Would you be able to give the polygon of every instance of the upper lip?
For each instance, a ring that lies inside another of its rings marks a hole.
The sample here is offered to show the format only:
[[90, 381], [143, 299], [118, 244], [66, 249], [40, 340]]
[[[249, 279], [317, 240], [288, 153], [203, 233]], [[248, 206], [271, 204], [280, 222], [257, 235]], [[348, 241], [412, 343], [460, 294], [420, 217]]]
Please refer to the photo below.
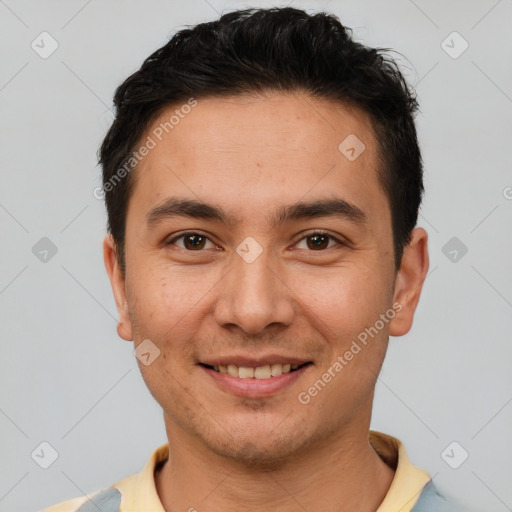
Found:
[[293, 356], [289, 356], [273, 354], [269, 354], [259, 357], [243, 355], [218, 356], [198, 361], [202, 364], [205, 364], [210, 366], [214, 366], [223, 365], [221, 366], [233, 365], [247, 367], [256, 367], [277, 364], [292, 364], [301, 365], [311, 361], [307, 359], [301, 359]]

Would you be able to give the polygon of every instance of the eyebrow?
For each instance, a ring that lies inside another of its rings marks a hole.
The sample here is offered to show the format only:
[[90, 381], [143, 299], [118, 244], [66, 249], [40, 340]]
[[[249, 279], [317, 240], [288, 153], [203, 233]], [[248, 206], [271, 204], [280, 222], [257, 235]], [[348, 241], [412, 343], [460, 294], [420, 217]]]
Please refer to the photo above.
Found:
[[[276, 226], [281, 225], [287, 222], [300, 220], [308, 218], [327, 217], [338, 217], [362, 225], [367, 223], [367, 216], [365, 212], [354, 204], [340, 198], [328, 198], [309, 202], [302, 201], [281, 207], [272, 213], [269, 218], [271, 225]], [[149, 230], [163, 220], [178, 216], [196, 219], [214, 220], [222, 223], [229, 227], [233, 228], [240, 223], [240, 219], [229, 214], [220, 207], [193, 199], [170, 197], [154, 208], [146, 216], [146, 225]]]

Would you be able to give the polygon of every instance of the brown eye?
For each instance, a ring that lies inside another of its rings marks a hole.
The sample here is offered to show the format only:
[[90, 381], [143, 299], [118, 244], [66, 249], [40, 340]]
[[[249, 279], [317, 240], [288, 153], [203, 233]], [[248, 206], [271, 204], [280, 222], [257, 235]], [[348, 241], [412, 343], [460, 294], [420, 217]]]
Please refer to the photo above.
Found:
[[307, 237], [308, 243], [308, 247], [311, 249], [323, 249], [327, 247], [329, 243], [329, 237], [325, 235], [319, 234], [315, 234], [317, 235], [312, 235]]
[[[191, 251], [200, 251], [205, 248], [206, 244], [209, 242], [214, 249], [215, 245], [205, 236], [199, 233], [190, 232], [181, 235], [168, 242], [168, 245], [176, 245], [181, 248]], [[176, 242], [181, 241], [181, 244]]]
[[331, 240], [336, 245], [343, 245], [339, 240], [328, 234], [319, 232], [314, 232], [302, 238], [299, 242], [300, 245], [305, 240], [305, 247], [299, 247], [297, 248], [310, 250], [315, 251], [321, 251], [332, 247], [333, 244], [330, 245]]
[[184, 238], [184, 244], [187, 249], [191, 249], [193, 250], [198, 249], [202, 249], [203, 248], [205, 244], [206, 238], [200, 235], [194, 234], [190, 234], [192, 235], [186, 235]]

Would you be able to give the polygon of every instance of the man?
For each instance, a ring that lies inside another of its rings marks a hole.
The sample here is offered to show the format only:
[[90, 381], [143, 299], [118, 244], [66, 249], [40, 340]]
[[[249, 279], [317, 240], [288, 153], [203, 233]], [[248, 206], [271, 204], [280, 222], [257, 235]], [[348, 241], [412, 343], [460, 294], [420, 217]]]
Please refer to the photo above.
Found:
[[355, 43], [336, 17], [322, 14], [311, 15], [291, 7], [230, 12], [216, 21], [180, 31], [115, 91], [116, 118], [100, 149], [108, 223], [103, 252], [119, 315], [118, 335], [134, 344], [142, 375], [152, 395], [162, 407], [169, 442], [155, 450], [142, 471], [96, 493], [63, 502], [48, 511], [231, 511], [414, 512], [454, 510], [434, 487], [428, 474], [410, 463], [399, 439], [369, 430], [375, 385], [390, 338], [409, 332], [428, 267], [427, 233], [415, 226], [423, 189], [421, 160], [413, 118], [417, 104], [395, 63], [380, 51]]

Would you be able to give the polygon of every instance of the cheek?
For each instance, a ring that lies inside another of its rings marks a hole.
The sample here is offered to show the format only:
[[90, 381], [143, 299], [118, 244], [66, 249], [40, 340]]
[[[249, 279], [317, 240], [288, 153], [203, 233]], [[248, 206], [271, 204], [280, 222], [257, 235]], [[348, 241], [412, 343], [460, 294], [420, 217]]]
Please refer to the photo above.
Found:
[[328, 273], [323, 269], [322, 275], [302, 274], [300, 278], [296, 280], [297, 295], [307, 308], [318, 321], [318, 329], [326, 332], [326, 337], [331, 338], [335, 336], [345, 339], [350, 336], [356, 336], [363, 329], [369, 325], [373, 324], [388, 307], [389, 289], [389, 283], [376, 268], [369, 269], [346, 265], [348, 266], [334, 268]]
[[180, 273], [166, 265], [155, 265], [150, 272], [144, 274], [140, 272], [132, 288], [131, 316], [134, 327], [134, 339], [139, 343], [145, 339], [149, 339], [160, 349], [160, 355], [150, 367], [140, 365], [144, 378], [151, 379], [153, 374], [170, 372], [174, 375], [191, 373], [195, 367], [191, 362], [194, 358], [197, 333], [202, 320], [210, 308], [207, 291], [213, 288], [216, 279], [208, 280], [196, 270], [190, 268]]
[[[305, 303], [310, 316], [310, 320], [326, 341], [326, 357], [322, 361], [320, 380], [327, 383], [321, 397], [317, 405], [331, 411], [336, 408], [343, 411], [352, 411], [355, 404], [369, 399], [386, 352], [389, 324], [379, 319], [390, 308], [388, 304], [390, 295], [388, 278], [375, 267], [370, 270], [351, 268], [337, 268], [327, 279], [321, 281], [309, 279], [303, 281], [304, 287], [299, 295], [310, 298]], [[310, 386], [316, 386], [315, 381], [311, 381]], [[375, 330], [376, 321], [379, 327]]]
[[139, 273], [133, 287], [132, 294], [134, 308], [133, 311], [137, 318], [140, 326], [148, 330], [148, 333], [141, 333], [148, 337], [150, 332], [156, 336], [179, 326], [181, 322], [186, 321], [188, 316], [193, 312], [194, 306], [199, 303], [206, 290], [204, 281], [190, 273], [185, 277], [164, 266], [154, 268], [151, 272]]

